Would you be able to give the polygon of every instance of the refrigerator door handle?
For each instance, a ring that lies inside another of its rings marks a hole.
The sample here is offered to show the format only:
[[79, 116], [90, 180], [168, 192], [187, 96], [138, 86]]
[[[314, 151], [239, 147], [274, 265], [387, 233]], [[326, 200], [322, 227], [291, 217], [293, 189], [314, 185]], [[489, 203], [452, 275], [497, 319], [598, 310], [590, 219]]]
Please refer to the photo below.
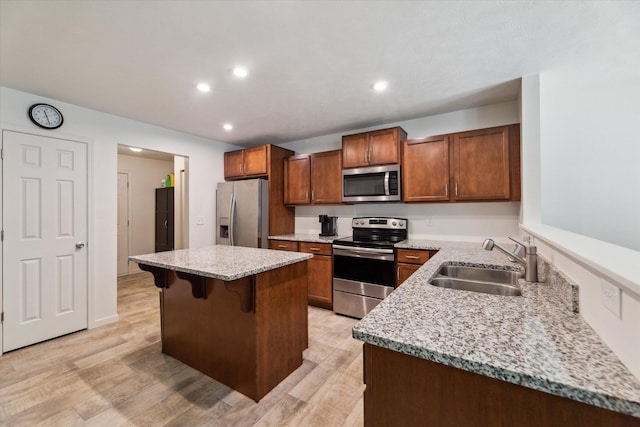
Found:
[[235, 244], [234, 240], [235, 228], [235, 205], [236, 197], [235, 199], [235, 194], [234, 192], [231, 196], [230, 204], [229, 219], [229, 234], [230, 246], [234, 246]]

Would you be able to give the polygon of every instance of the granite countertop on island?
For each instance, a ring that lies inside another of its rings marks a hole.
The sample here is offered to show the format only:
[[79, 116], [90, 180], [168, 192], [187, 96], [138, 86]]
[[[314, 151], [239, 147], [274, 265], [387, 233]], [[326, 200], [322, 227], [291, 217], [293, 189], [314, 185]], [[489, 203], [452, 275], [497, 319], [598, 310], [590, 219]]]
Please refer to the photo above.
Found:
[[[427, 249], [440, 251], [353, 328], [353, 337], [364, 342], [403, 353], [618, 412], [640, 417], [640, 383], [577, 312], [577, 294], [574, 283], [554, 279], [541, 283], [520, 282], [522, 296], [510, 297], [441, 288], [428, 284], [442, 265], [466, 265], [501, 269], [522, 270], [499, 252], [482, 250], [480, 243], [453, 242], [421, 240], [407, 240], [397, 244], [395, 248]], [[550, 268], [542, 259], [542, 268]], [[550, 272], [543, 270], [542, 279]]]
[[235, 246], [216, 245], [193, 249], [187, 249], [132, 256], [128, 259], [138, 263], [202, 276], [227, 281], [231, 281], [299, 262], [312, 258], [312, 254]]
[[335, 240], [349, 236], [321, 236], [317, 234], [295, 233], [293, 234], [286, 234], [282, 235], [268, 236], [268, 239], [273, 240], [296, 241], [300, 242], [321, 243], [331, 243]]

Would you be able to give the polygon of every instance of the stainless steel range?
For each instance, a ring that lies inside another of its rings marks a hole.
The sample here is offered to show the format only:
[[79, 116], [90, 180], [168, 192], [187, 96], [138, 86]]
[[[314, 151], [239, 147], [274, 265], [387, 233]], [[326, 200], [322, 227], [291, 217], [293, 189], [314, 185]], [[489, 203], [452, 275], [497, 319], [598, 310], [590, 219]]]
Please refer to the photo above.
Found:
[[407, 238], [408, 222], [403, 218], [369, 217], [359, 217], [352, 220], [352, 237], [334, 240], [333, 245], [334, 272], [333, 277], [333, 300], [334, 312], [357, 318], [362, 318], [394, 290], [395, 278], [395, 259], [394, 244]]

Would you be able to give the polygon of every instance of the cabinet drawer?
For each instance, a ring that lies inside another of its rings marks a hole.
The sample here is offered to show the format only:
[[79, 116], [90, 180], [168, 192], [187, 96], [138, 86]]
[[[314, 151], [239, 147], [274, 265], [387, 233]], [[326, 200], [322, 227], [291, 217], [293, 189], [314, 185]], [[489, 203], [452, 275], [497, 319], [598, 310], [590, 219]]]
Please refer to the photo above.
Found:
[[318, 243], [300, 242], [300, 249], [299, 247], [300, 252], [304, 252], [309, 253], [321, 255], [332, 255], [332, 248], [331, 244]]
[[271, 249], [291, 251], [298, 251], [298, 242], [294, 241], [273, 240], [269, 240], [269, 248]]
[[398, 249], [396, 261], [399, 263], [424, 264], [429, 258], [429, 251], [423, 250], [418, 250]]

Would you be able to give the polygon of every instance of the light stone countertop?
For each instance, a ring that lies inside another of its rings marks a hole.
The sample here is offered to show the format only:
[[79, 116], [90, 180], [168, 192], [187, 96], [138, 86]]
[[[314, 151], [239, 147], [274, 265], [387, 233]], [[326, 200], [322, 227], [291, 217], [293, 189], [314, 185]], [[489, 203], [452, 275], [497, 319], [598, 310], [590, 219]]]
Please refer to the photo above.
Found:
[[130, 256], [129, 259], [135, 262], [182, 272], [196, 274], [201, 276], [229, 281], [267, 271], [313, 258], [312, 254], [235, 246], [216, 245], [206, 247], [154, 253], [143, 255]]
[[640, 383], [577, 312], [577, 287], [541, 259], [539, 270], [546, 283], [531, 284], [519, 281], [523, 296], [511, 297], [440, 288], [429, 284], [441, 265], [454, 264], [520, 270], [520, 266], [498, 252], [482, 250], [480, 243], [451, 242], [421, 240], [408, 240], [397, 244], [395, 248], [428, 249], [440, 251], [353, 328], [353, 337], [365, 342], [411, 355], [615, 411], [640, 417]]
[[273, 240], [296, 241], [300, 242], [321, 243], [331, 243], [335, 240], [349, 236], [319, 236], [319, 234], [314, 234], [296, 233], [294, 234], [286, 234], [282, 235], [268, 236], [268, 240]]

